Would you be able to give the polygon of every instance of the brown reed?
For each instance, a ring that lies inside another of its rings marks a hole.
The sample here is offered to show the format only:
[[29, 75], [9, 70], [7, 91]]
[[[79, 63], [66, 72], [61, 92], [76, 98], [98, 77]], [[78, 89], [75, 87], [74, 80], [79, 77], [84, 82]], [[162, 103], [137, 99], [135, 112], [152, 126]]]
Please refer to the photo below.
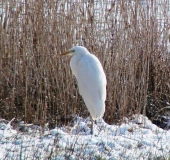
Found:
[[169, 63], [170, 57], [168, 49], [168, 38], [169, 20], [167, 16], [166, 0], [161, 8], [162, 15], [159, 17], [159, 11], [157, 6], [158, 0], [153, 1], [148, 0], [146, 5], [141, 5], [141, 1], [127, 1], [121, 0], [117, 1], [101, 0], [89, 1], [75, 0], [71, 1], [61, 0], [36, 1], [32, 0], [28, 1], [18, 1], [2, 0], [0, 3], [1, 14], [0, 31], [0, 117], [8, 119], [15, 117], [28, 123], [33, 123], [42, 125], [46, 123], [61, 125], [70, 120], [71, 114], [77, 114], [84, 117], [89, 115], [81, 96], [79, 95], [76, 81], [70, 70], [69, 63], [70, 58], [66, 57], [59, 59], [54, 56], [70, 48], [74, 45], [83, 45], [100, 59], [106, 73], [107, 79], [107, 89], [106, 112], [104, 116], [105, 122], [114, 123], [122, 119], [136, 113], [141, 113], [145, 114], [149, 96], [158, 101], [166, 100], [170, 102], [170, 67]]

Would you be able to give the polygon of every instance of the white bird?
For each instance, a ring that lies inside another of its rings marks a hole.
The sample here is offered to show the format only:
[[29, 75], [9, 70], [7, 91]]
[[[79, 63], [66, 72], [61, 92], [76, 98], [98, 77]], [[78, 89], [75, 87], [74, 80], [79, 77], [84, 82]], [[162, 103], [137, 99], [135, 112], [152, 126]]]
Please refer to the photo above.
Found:
[[[75, 46], [73, 47], [67, 51], [59, 55], [73, 55], [72, 59], [71, 57], [70, 65], [72, 72], [76, 78], [78, 83], [79, 92], [82, 96], [86, 105], [87, 108], [90, 113], [91, 116], [94, 121], [99, 119], [99, 118], [103, 117], [105, 110], [106, 90], [106, 77], [102, 66], [100, 62], [97, 57], [90, 53], [85, 47], [81, 46]], [[93, 131], [93, 127], [92, 125], [92, 129]]]

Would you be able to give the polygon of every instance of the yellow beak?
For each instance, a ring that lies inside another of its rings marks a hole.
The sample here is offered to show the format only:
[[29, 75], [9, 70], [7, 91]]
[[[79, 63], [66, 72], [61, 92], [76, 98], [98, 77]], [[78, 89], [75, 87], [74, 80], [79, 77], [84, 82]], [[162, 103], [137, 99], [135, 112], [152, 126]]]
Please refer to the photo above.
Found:
[[70, 51], [68, 51], [61, 53], [60, 56], [66, 55], [70, 53]]
[[57, 54], [56, 57], [60, 57], [71, 53], [75, 52], [75, 50], [69, 50], [60, 54]]
[[69, 49], [68, 51], [64, 52], [60, 54], [56, 54], [56, 57], [60, 57], [64, 55], [66, 55], [70, 53]]

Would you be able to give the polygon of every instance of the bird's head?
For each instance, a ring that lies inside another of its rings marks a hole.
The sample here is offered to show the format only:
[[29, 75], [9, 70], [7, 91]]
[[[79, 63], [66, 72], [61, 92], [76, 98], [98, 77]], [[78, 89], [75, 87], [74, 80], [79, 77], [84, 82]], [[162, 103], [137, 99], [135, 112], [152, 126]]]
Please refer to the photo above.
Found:
[[81, 46], [75, 46], [65, 52], [59, 55], [74, 55], [81, 54], [81, 55], [89, 53], [87, 49], [85, 47]]

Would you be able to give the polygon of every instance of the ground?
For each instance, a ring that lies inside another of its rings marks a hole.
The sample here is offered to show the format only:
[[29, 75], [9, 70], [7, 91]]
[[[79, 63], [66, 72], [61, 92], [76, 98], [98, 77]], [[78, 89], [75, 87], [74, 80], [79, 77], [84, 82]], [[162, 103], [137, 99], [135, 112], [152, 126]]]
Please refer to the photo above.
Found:
[[91, 159], [102, 160], [107, 159], [111, 160], [124, 159], [128, 160], [149, 159], [157, 159], [161, 160], [166, 159], [170, 159], [170, 130], [164, 130], [151, 123], [151, 121], [147, 118], [141, 115], [135, 115], [129, 119], [125, 118], [124, 121], [121, 125], [109, 125], [101, 118], [94, 126], [94, 134], [92, 135], [90, 134], [91, 128], [91, 123], [90, 118], [84, 119], [80, 117], [76, 117], [73, 126], [69, 126], [57, 127], [54, 129], [50, 130], [46, 126], [44, 133], [40, 132], [42, 131], [41, 127], [30, 124], [23, 124], [22, 122], [16, 127], [12, 126], [11, 124], [13, 120], [9, 122], [5, 120], [1, 119], [0, 122], [0, 147], [1, 145], [0, 159], [50, 159], [55, 160], [62, 159], [60, 160], [68, 159], [72, 160], [77, 159]]

